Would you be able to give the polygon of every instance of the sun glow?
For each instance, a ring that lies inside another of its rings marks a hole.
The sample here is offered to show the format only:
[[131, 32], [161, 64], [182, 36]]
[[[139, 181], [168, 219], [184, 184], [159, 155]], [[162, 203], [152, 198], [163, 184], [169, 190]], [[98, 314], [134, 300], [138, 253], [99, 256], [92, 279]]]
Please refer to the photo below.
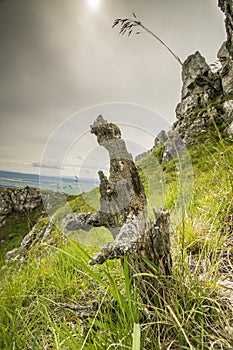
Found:
[[94, 10], [95, 10], [99, 7], [100, 3], [100, 0], [88, 0], [88, 3], [91, 9], [92, 8]]

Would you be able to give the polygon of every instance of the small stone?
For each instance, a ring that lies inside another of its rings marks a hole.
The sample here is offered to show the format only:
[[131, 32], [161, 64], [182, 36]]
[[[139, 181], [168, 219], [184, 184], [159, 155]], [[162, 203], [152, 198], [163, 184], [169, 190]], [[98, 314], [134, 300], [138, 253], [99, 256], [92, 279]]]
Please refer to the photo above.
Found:
[[232, 121], [233, 119], [233, 100], [229, 100], [223, 103], [224, 117], [227, 120]]
[[233, 138], [233, 122], [225, 129], [225, 133], [231, 138]]
[[8, 261], [12, 259], [12, 258], [16, 256], [16, 255], [19, 250], [19, 248], [14, 248], [14, 249], [8, 252], [7, 252], [6, 256], [6, 260]]

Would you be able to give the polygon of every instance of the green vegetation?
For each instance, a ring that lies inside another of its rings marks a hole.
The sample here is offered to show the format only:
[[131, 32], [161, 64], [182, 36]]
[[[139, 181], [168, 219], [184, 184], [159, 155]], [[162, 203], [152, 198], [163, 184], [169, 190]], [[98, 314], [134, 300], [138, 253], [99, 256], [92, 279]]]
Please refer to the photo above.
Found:
[[[149, 200], [149, 207], [164, 205], [172, 212], [172, 235], [173, 276], [166, 281], [164, 297], [158, 296], [158, 305], [144, 304], [136, 287], [132, 293], [130, 287], [131, 283], [126, 262], [123, 270], [119, 261], [110, 261], [101, 266], [89, 266], [88, 262], [98, 247], [109, 239], [107, 231], [103, 239], [101, 231], [93, 230], [88, 233], [76, 232], [75, 242], [71, 239], [64, 245], [56, 247], [46, 244], [35, 247], [31, 250], [27, 264], [12, 263], [0, 273], [0, 349], [75, 349], [153, 349], [188, 349], [199, 350], [233, 348], [232, 331], [232, 304], [227, 300], [227, 296], [233, 297], [229, 290], [219, 286], [218, 281], [233, 274], [226, 268], [231, 264], [233, 245], [230, 241], [232, 234], [232, 228], [229, 221], [233, 211], [232, 195], [233, 191], [233, 143], [229, 140], [208, 138], [208, 142], [192, 146], [189, 150], [193, 167], [193, 188], [186, 188], [178, 202], [182, 209], [180, 220], [175, 220], [177, 212], [175, 209], [180, 188], [180, 177], [177, 173], [179, 158], [162, 165], [156, 159], [160, 152], [150, 155], [139, 163], [140, 170]], [[76, 212], [97, 209], [98, 191], [86, 195], [87, 200], [81, 196], [70, 197], [68, 205]], [[91, 311], [93, 316], [80, 321], [79, 312], [69, 309], [69, 305], [91, 305], [96, 299], [99, 305]], [[185, 200], [183, 209], [181, 200], [190, 193], [188, 207]], [[60, 208], [57, 216], [63, 216], [68, 209]], [[54, 227], [54, 235], [59, 235], [58, 230]], [[224, 260], [228, 250], [228, 262]], [[16, 231], [14, 225], [10, 231]], [[159, 278], [155, 269], [155, 278]], [[221, 275], [224, 267], [225, 276]]]
[[43, 205], [41, 205], [32, 211], [26, 211], [22, 213], [16, 212], [12, 212], [6, 219], [6, 224], [0, 228], [0, 267], [4, 262], [6, 253], [12, 249], [19, 246], [23, 238], [32, 228], [35, 224], [39, 217], [41, 217], [43, 209]]

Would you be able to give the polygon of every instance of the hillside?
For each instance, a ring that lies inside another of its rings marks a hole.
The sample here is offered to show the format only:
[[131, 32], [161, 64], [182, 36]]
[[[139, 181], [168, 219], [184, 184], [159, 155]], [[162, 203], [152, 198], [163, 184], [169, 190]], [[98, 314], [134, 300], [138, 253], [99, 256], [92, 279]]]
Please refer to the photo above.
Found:
[[[152, 273], [148, 277], [160, 284], [160, 291], [155, 290], [156, 302], [145, 301], [146, 297], [136, 285], [132, 289], [129, 260], [125, 257], [124, 269], [119, 259], [109, 260], [102, 264], [88, 265], [94, 254], [114, 238], [106, 228], [93, 228], [88, 232], [73, 229], [68, 234], [62, 225], [64, 217], [71, 213], [82, 213], [96, 211], [101, 205], [99, 201], [101, 189], [75, 196], [69, 196], [64, 199], [55, 198], [52, 209], [44, 202], [44, 208], [40, 199], [35, 209], [27, 211], [12, 206], [1, 228], [1, 255], [8, 251], [6, 262], [2, 256], [0, 276], [0, 349], [124, 349], [173, 350], [190, 349], [194, 350], [221, 349], [233, 349], [233, 280], [232, 275], [233, 253], [233, 96], [232, 66], [233, 50], [232, 1], [219, 0], [219, 6], [226, 16], [227, 41], [223, 44], [218, 54], [223, 68], [214, 73], [199, 52], [189, 56], [182, 66], [182, 86], [181, 100], [176, 109], [177, 120], [169, 132], [161, 131], [155, 139], [154, 147], [145, 154], [138, 156], [136, 164], [147, 197], [148, 213], [152, 219], [153, 207], [163, 207], [169, 210], [171, 218], [170, 233], [171, 240], [172, 274], [164, 277], [155, 265], [147, 261]], [[111, 124], [118, 141], [120, 131], [116, 125]], [[2, 197], [1, 203], [8, 203], [9, 193]]]
[[[119, 264], [113, 261], [102, 266], [88, 267], [88, 261], [95, 250], [94, 245], [98, 244], [96, 237], [102, 234], [96, 229], [88, 233], [80, 233], [80, 245], [71, 240], [62, 243], [54, 225], [50, 240], [32, 247], [26, 263], [12, 262], [1, 273], [1, 287], [0, 291], [1, 307], [1, 348], [10, 349], [14, 343], [15, 349], [47, 348], [70, 349], [95, 349], [107, 348], [112, 344], [131, 345], [133, 324], [138, 322], [138, 315], [142, 307], [136, 295], [128, 295], [129, 291]], [[172, 344], [184, 349], [191, 344], [193, 349], [209, 349], [212, 343], [214, 349], [222, 348], [227, 349], [232, 347], [231, 326], [232, 311], [230, 301], [221, 293], [229, 290], [220, 287], [219, 280], [231, 279], [232, 247], [232, 179], [233, 147], [232, 142], [223, 139], [207, 143], [203, 146], [195, 145], [190, 150], [194, 174], [194, 191], [186, 218], [172, 231], [172, 250], [175, 278], [166, 307], [156, 307], [153, 315], [144, 315], [141, 325], [141, 342], [145, 348], [156, 349], [163, 344], [164, 349]], [[177, 186], [177, 177], [173, 161], [169, 161], [164, 168], [168, 185], [166, 205], [172, 212]], [[83, 305], [90, 309], [94, 300], [100, 302], [100, 309], [92, 311], [96, 317], [95, 322], [91, 319], [84, 322], [79, 320], [80, 310], [76, 310], [74, 306]], [[71, 206], [78, 211], [86, 211], [82, 198], [78, 196], [70, 201]], [[113, 305], [117, 318], [103, 311], [109, 304]], [[142, 160], [145, 168], [151, 166], [151, 155]], [[159, 331], [161, 339], [157, 339], [158, 333]], [[84, 234], [86, 241], [85, 246], [83, 240]], [[88, 334], [84, 333], [87, 326]], [[69, 309], [73, 305], [74, 310]], [[103, 241], [108, 239], [107, 235]]]

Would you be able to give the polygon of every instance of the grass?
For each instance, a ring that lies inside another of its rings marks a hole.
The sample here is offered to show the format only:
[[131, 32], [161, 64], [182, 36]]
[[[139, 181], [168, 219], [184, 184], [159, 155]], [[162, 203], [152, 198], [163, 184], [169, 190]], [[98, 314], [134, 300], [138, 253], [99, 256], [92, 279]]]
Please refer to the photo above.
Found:
[[5, 263], [5, 256], [7, 252], [14, 248], [19, 246], [23, 238], [32, 228], [35, 224], [38, 219], [42, 216], [42, 212], [44, 209], [42, 205], [41, 205], [32, 211], [27, 211], [19, 213], [20, 212], [12, 212], [6, 219], [6, 224], [0, 228], [0, 267]]
[[[27, 264], [14, 263], [0, 273], [0, 349], [86, 349], [149, 349], [155, 350], [180, 349], [205, 350], [209, 349], [224, 350], [233, 348], [232, 331], [233, 308], [226, 296], [225, 290], [218, 285], [218, 280], [231, 275], [231, 270], [223, 276], [220, 269], [224, 257], [223, 250], [232, 234], [226, 224], [229, 216], [233, 214], [232, 195], [233, 142], [221, 139], [211, 140], [204, 144], [192, 146], [189, 150], [193, 168], [193, 189], [187, 207], [186, 203], [179, 222], [173, 221], [171, 236], [173, 263], [173, 276], [165, 280], [161, 277], [160, 282], [166, 292], [163, 296], [158, 295], [158, 304], [145, 304], [136, 286], [132, 292], [127, 260], [123, 270], [119, 261], [109, 261], [103, 265], [89, 266], [88, 262], [98, 248], [109, 239], [107, 231], [104, 239], [102, 232], [95, 230], [88, 233], [75, 232], [75, 241], [69, 238], [67, 244], [56, 247], [44, 244], [31, 250]], [[180, 177], [177, 173], [178, 160], [169, 161], [162, 169], [155, 161], [153, 156], [146, 157], [139, 165], [149, 199], [149, 208], [158, 203], [166, 207], [175, 215], [175, 209], [180, 188]], [[92, 194], [86, 199], [80, 196], [69, 198], [69, 208], [61, 208], [58, 213], [61, 218], [70, 208], [77, 212], [96, 209], [98, 201], [98, 193]], [[98, 300], [98, 307], [92, 310], [92, 317], [81, 320], [78, 312], [65, 307], [65, 305], [83, 305], [91, 307], [94, 300]], [[180, 206], [187, 190], [185, 186], [185, 192], [180, 197], [179, 202]], [[60, 234], [54, 227], [54, 235]], [[159, 278], [155, 271], [153, 278]]]

